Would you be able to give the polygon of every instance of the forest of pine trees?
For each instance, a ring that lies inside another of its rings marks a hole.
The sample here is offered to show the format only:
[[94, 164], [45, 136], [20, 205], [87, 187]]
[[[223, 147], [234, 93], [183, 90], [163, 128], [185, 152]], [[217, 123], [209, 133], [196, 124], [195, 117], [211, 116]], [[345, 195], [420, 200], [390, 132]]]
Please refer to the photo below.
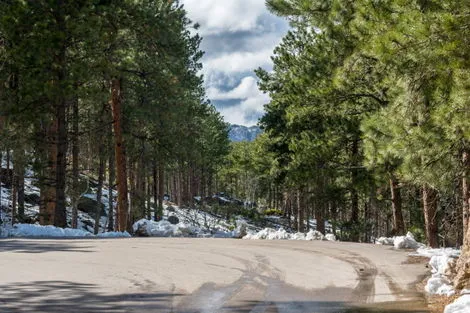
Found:
[[[177, 1], [75, 0], [0, 1], [0, 149], [2, 158], [8, 162], [0, 177], [13, 181], [13, 218], [18, 221], [24, 220], [24, 188], [25, 168], [30, 170], [40, 189], [40, 224], [77, 227], [77, 204], [80, 194], [85, 192], [83, 175], [94, 178], [98, 184], [97, 201], [101, 198], [104, 183], [116, 188], [118, 196], [116, 219], [110, 211], [109, 229], [124, 231], [137, 219], [144, 217], [160, 219], [163, 195], [169, 191], [176, 203], [188, 202], [195, 194], [211, 193], [216, 166], [228, 149], [227, 126], [213, 106], [206, 100], [202, 78], [199, 74], [203, 52], [199, 49], [201, 39], [196, 33], [182, 6]], [[67, 206], [72, 209], [72, 220], [67, 222], [66, 215]], [[110, 209], [114, 198], [110, 187]]]
[[[295, 228], [303, 232], [307, 220], [313, 216], [317, 219], [317, 229], [323, 231], [323, 220], [331, 221], [343, 240], [368, 242], [374, 237], [406, 234], [409, 230], [432, 247], [465, 245], [459, 267], [464, 268], [470, 257], [470, 195], [468, 182], [470, 166], [470, 54], [470, 7], [466, 1], [421, 0], [411, 1], [267, 0], [271, 12], [289, 19], [291, 29], [274, 52], [274, 71], [257, 70], [260, 88], [270, 95], [271, 101], [265, 105], [266, 114], [259, 121], [265, 133], [252, 143], [236, 143], [227, 161], [228, 168], [220, 173], [226, 189], [263, 204], [266, 208], [279, 210], [294, 221]], [[457, 284], [467, 276], [462, 271]]]
[[[291, 28], [274, 52], [272, 71], [257, 69], [260, 89], [271, 96], [259, 124], [265, 132], [253, 142], [228, 143], [227, 126], [205, 96], [203, 79], [200, 75], [202, 51], [198, 48], [201, 40], [179, 1], [153, 0], [8, 0], [0, 2], [0, 152], [7, 164], [0, 177], [11, 180], [13, 188], [13, 216], [18, 222], [24, 219], [24, 176], [32, 173], [40, 188], [40, 224], [77, 227], [77, 202], [83, 190], [83, 175], [97, 179], [97, 199], [101, 199], [104, 184], [117, 189], [117, 214], [108, 227], [123, 232], [139, 218], [160, 219], [163, 206], [163, 195], [168, 192], [177, 204], [189, 204], [196, 195], [209, 196], [218, 191], [224, 191], [287, 216], [297, 231], [305, 231], [306, 221], [315, 217], [318, 231], [324, 232], [324, 221], [330, 221], [342, 240], [368, 242], [382, 235], [403, 235], [409, 230], [432, 246], [464, 246], [459, 268], [468, 268], [457, 279], [456, 285], [469, 278], [470, 242], [470, 193], [469, 189], [470, 153], [470, 5], [464, 1], [438, 0], [266, 0], [267, 6], [272, 12], [289, 20]], [[72, 220], [67, 222], [67, 208], [71, 208]]]

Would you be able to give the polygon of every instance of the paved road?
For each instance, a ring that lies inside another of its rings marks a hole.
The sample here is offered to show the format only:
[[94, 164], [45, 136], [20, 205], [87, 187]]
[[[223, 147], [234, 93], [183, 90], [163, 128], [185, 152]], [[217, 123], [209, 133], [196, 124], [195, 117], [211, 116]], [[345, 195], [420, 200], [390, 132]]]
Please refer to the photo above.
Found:
[[420, 294], [414, 291], [414, 283], [427, 272], [424, 264], [407, 264], [407, 253], [380, 246], [360, 244], [326, 242], [268, 241], [253, 241], [218, 239], [180, 239], [132, 238], [128, 239], [85, 240], [0, 240], [0, 312], [64, 312], [119, 313], [123, 312], [164, 313], [225, 313], [232, 312], [255, 313], [368, 312], [425, 312]]

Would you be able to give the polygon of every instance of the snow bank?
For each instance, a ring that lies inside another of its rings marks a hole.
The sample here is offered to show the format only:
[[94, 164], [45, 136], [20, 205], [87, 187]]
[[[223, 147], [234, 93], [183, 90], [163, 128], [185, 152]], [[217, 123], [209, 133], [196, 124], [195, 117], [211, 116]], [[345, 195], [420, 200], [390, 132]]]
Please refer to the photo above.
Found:
[[246, 226], [241, 223], [239, 225], [235, 230], [231, 231], [226, 230], [223, 226], [217, 227], [210, 231], [207, 231], [195, 226], [183, 223], [181, 223], [174, 225], [169, 222], [164, 220], [157, 222], [145, 219], [142, 219], [133, 224], [133, 229], [134, 233], [139, 236], [156, 237], [192, 237], [215, 238], [239, 238], [246, 233]]
[[[161, 237], [183, 237], [183, 231], [180, 230], [178, 226], [172, 224], [167, 221], [161, 221], [157, 222], [145, 219], [142, 219], [133, 224], [133, 231], [138, 235], [142, 236]], [[191, 229], [187, 228], [184, 228], [185, 232], [187, 232]]]
[[411, 232], [408, 232], [406, 236], [400, 236], [394, 237], [394, 241], [393, 246], [394, 244], [395, 249], [417, 249], [421, 247], [424, 247], [424, 244], [418, 243]]
[[336, 237], [332, 234], [329, 234], [326, 236], [319, 232], [314, 230], [310, 230], [307, 234], [298, 232], [293, 234], [288, 232], [282, 228], [277, 230], [272, 228], [266, 228], [256, 233], [250, 233], [243, 237], [243, 239], [248, 240], [301, 240], [305, 241], [305, 240], [309, 241], [316, 240], [325, 240], [336, 241]]
[[416, 241], [412, 233], [408, 232], [406, 236], [384, 237], [380, 237], [380, 238], [376, 240], [376, 244], [395, 246], [395, 249], [416, 249], [425, 247], [425, 245]]
[[9, 237], [91, 237], [94, 235], [89, 232], [82, 230], [78, 229], [66, 228], [60, 228], [49, 225], [45, 226], [30, 224], [16, 224], [9, 232]]
[[470, 312], [470, 294], [465, 294], [459, 298], [451, 304], [447, 305], [444, 311], [444, 313], [466, 313]]
[[335, 241], [337, 240], [335, 235], [333, 234], [326, 234], [325, 237], [326, 240], [331, 241]]
[[394, 238], [380, 237], [380, 238], [376, 240], [376, 244], [385, 245], [390, 245], [390, 246], [394, 245]]
[[420, 247], [413, 255], [424, 256], [430, 258], [429, 264], [431, 268], [432, 277], [428, 281], [425, 287], [425, 291], [430, 294], [451, 296], [455, 294], [455, 292], [449, 278], [446, 274], [450, 264], [458, 258], [460, 254], [460, 250], [449, 248], [434, 249], [425, 247]]
[[[77, 229], [67, 228], [63, 228], [55, 227], [50, 225], [46, 226], [37, 225], [33, 224], [15, 224], [12, 228], [8, 229], [7, 237], [49, 237], [72, 238], [95, 237], [92, 233], [83, 230]], [[106, 238], [129, 237], [131, 236], [126, 232], [123, 233], [119, 232], [111, 232], [107, 233], [98, 234], [96, 237]]]
[[126, 231], [124, 232], [110, 232], [100, 233], [95, 237], [102, 238], [129, 238], [132, 236]]

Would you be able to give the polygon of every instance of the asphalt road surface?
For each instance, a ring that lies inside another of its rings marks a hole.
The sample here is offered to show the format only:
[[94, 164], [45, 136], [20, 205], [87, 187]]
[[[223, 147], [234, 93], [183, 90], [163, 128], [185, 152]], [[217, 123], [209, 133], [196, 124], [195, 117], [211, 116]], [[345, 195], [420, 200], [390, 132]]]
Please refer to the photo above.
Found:
[[279, 241], [254, 241], [219, 239], [130, 238], [126, 239], [79, 240], [56, 240], [10, 239], [0, 240], [0, 312], [42, 312], [119, 313], [123, 312], [162, 313], [224, 313], [233, 312], [256, 313], [371, 312], [395, 313], [414, 312], [426, 312], [422, 295], [415, 290], [415, 283], [426, 274], [425, 265], [407, 262], [408, 252], [396, 251], [389, 247], [371, 245], [333, 242]]

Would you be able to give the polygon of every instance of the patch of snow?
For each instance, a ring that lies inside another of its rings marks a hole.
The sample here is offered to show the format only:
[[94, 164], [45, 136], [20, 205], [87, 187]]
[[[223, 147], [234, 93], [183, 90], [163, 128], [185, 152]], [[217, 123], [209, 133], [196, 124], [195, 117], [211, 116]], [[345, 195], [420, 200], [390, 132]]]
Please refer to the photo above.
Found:
[[15, 224], [10, 230], [8, 236], [11, 237], [89, 237], [94, 236], [89, 232], [78, 229], [66, 228], [60, 228], [49, 225], [45, 226], [30, 224]]
[[394, 237], [394, 245], [395, 249], [417, 249], [420, 247], [424, 247], [424, 244], [418, 243], [411, 232], [408, 232], [406, 236], [400, 236]]
[[423, 248], [426, 246], [425, 245], [416, 241], [412, 233], [408, 232], [405, 236], [386, 237], [382, 237], [378, 238], [375, 242], [376, 244], [394, 246], [396, 250], [397, 249], [414, 249]]
[[[91, 237], [95, 237], [92, 233], [84, 230], [79, 229], [65, 228], [61, 228], [50, 225], [44, 226], [32, 224], [15, 224], [13, 227], [6, 229], [5, 237], [31, 237], [52, 238], [56, 237], [61, 238], [76, 238]], [[99, 233], [96, 237], [101, 238], [119, 238], [130, 237], [130, 234], [126, 232], [123, 233], [119, 232], [110, 232], [106, 233]]]
[[286, 231], [285, 229], [281, 228], [277, 230], [272, 228], [266, 228], [256, 233], [249, 233], [242, 239], [249, 240], [305, 240], [309, 241], [316, 240], [331, 240], [333, 241], [337, 239], [331, 233], [329, 237], [331, 239], [327, 239], [323, 234], [319, 232], [314, 230], [310, 230], [307, 234], [298, 232], [293, 234]]
[[325, 237], [326, 240], [331, 241], [335, 241], [337, 240], [335, 235], [333, 234], [326, 234]]
[[133, 224], [133, 229], [134, 233], [141, 234], [145, 236], [160, 237], [182, 237], [183, 233], [179, 230], [178, 226], [172, 224], [167, 221], [161, 221], [157, 222], [144, 219], [142, 219]]
[[469, 294], [465, 294], [459, 298], [451, 304], [447, 305], [444, 311], [444, 313], [466, 313], [470, 312], [470, 296]]
[[326, 239], [324, 235], [320, 232], [315, 230], [310, 230], [307, 234], [306, 236], [306, 240], [310, 241], [315, 240], [324, 240]]
[[102, 238], [129, 238], [132, 236], [126, 231], [124, 232], [110, 232], [100, 233], [95, 237]]
[[426, 247], [421, 247], [417, 249], [416, 253], [410, 254], [413, 255], [422, 256], [430, 258], [429, 264], [431, 268], [432, 277], [428, 281], [425, 287], [426, 292], [431, 294], [451, 296], [455, 294], [455, 292], [449, 279], [446, 274], [450, 264], [458, 258], [460, 254], [460, 250], [449, 248], [434, 249]]
[[442, 295], [451, 296], [455, 294], [455, 292], [449, 281], [444, 277], [439, 275], [433, 275], [428, 281], [425, 287], [425, 291], [430, 294], [437, 295]]
[[393, 246], [394, 244], [394, 238], [381, 237], [376, 240], [376, 244], [384, 245], [388, 245]]
[[422, 256], [431, 258], [434, 256], [447, 256], [455, 258], [459, 258], [461, 251], [457, 249], [453, 248], [441, 248], [435, 249], [427, 247], [419, 247], [414, 255]]

